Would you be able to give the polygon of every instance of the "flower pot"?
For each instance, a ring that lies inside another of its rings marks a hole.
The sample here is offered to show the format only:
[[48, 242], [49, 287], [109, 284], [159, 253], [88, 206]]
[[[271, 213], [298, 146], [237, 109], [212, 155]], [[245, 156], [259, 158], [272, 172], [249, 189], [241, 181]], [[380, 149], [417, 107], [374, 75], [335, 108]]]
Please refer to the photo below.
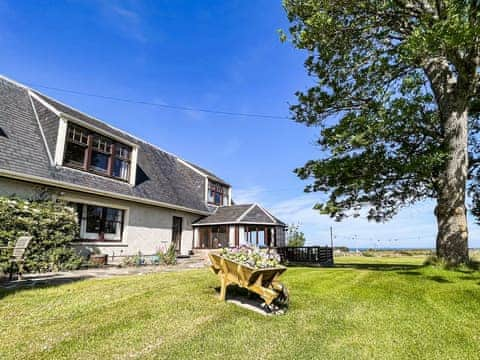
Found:
[[108, 257], [108, 255], [104, 254], [91, 254], [89, 258], [90, 262], [96, 265], [107, 265]]

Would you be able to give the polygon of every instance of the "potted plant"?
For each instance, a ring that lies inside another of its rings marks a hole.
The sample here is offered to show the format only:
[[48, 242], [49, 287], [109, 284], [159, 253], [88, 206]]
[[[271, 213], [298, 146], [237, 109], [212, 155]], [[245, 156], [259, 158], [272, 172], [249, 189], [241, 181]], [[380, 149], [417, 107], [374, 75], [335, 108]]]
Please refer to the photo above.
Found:
[[89, 257], [89, 261], [94, 265], [101, 266], [107, 265], [108, 263], [108, 255], [106, 254], [102, 254], [98, 248], [96, 248], [90, 253]]

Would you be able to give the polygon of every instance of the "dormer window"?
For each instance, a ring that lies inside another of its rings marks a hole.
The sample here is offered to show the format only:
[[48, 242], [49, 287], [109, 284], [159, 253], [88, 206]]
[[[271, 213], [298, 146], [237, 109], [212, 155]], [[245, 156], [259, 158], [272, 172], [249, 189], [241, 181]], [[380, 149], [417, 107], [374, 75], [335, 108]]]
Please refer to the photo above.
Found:
[[228, 204], [228, 187], [225, 186], [219, 183], [218, 183], [210, 181], [208, 183], [208, 202], [211, 204], [219, 206], [227, 206]]
[[68, 123], [64, 160], [63, 165], [106, 176], [116, 178], [121, 180], [128, 181], [130, 173], [132, 148], [124, 144], [115, 141], [109, 138], [74, 124]]

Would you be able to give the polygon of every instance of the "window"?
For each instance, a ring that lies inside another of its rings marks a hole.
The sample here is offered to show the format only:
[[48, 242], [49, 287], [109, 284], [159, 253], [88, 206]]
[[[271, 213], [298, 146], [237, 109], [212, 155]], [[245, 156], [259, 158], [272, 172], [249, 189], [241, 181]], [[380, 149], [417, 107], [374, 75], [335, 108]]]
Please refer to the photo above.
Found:
[[257, 225], [251, 225], [249, 226], [245, 226], [244, 233], [244, 242], [252, 246], [265, 247], [274, 246], [275, 242], [274, 240], [275, 236], [274, 235], [274, 231], [272, 227], [269, 227]]
[[87, 153], [88, 147], [88, 133], [84, 129], [71, 125], [70, 125], [67, 132], [67, 141], [65, 153], [65, 164], [76, 167], [80, 167], [84, 165]]
[[93, 142], [90, 161], [90, 170], [107, 174], [109, 173], [109, 166], [111, 155], [112, 145], [110, 141], [105, 138], [95, 134], [93, 137]]
[[91, 131], [73, 124], [69, 123], [68, 127], [64, 159], [64, 165], [106, 176], [117, 178], [123, 180], [128, 181], [130, 172], [131, 160], [131, 147], [115, 142], [107, 137], [95, 133]]
[[218, 183], [213, 182], [209, 181], [208, 186], [208, 202], [212, 204], [214, 204], [218, 206], [227, 206], [228, 204], [228, 188]]
[[115, 147], [115, 158], [113, 167], [113, 171], [112, 176], [123, 179], [128, 177], [130, 165], [130, 159], [131, 149], [118, 143]]
[[212, 249], [216, 249], [230, 246], [229, 245], [229, 240], [228, 225], [221, 225], [219, 226], [213, 226], [201, 227], [199, 230], [200, 239], [199, 244], [200, 248]]
[[82, 204], [77, 204], [77, 210], [80, 228], [80, 236], [81, 240], [100, 241], [121, 241], [124, 219], [124, 210], [106, 207]]

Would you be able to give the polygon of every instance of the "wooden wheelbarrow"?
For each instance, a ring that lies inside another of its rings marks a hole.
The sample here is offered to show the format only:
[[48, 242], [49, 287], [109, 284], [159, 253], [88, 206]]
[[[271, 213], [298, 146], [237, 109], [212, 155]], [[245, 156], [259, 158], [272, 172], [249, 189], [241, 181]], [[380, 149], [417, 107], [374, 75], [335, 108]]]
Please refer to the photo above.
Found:
[[287, 289], [278, 279], [287, 269], [282, 266], [271, 268], [256, 269], [227, 259], [218, 254], [210, 253], [209, 256], [211, 263], [211, 271], [219, 276], [221, 283], [220, 299], [225, 301], [227, 286], [233, 284], [237, 285], [259, 295], [265, 302], [265, 310], [269, 312], [273, 311], [277, 308], [282, 307], [288, 307], [289, 298]]

